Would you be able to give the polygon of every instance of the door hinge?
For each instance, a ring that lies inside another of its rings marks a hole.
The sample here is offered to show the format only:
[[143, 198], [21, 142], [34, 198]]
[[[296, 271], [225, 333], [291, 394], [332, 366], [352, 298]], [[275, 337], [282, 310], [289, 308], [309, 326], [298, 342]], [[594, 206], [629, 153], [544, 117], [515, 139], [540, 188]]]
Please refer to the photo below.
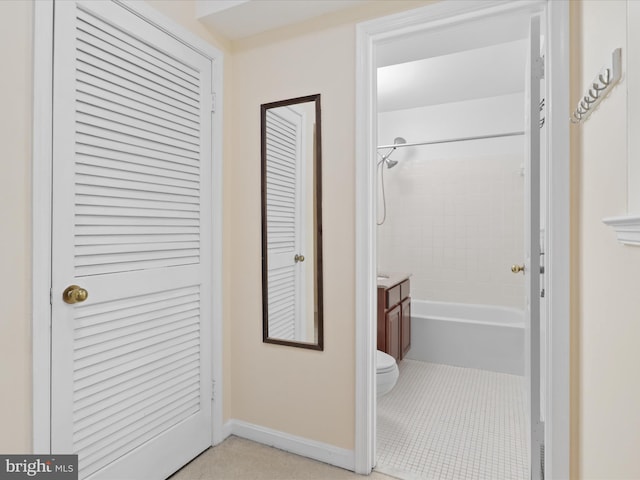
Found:
[[214, 402], [215, 402], [215, 387], [216, 385], [215, 380], [212, 380], [211, 383], [211, 401]]
[[544, 480], [545, 478], [545, 445], [543, 441], [540, 445], [540, 480]]
[[540, 80], [544, 79], [545, 73], [545, 57], [541, 56], [534, 59], [532, 67], [532, 72], [535, 78]]
[[53, 299], [53, 295], [52, 288], [50, 288], [50, 304], [52, 307]]
[[216, 112], [216, 93], [212, 93], [211, 96], [211, 112], [214, 113]]
[[[533, 445], [537, 445], [539, 448], [539, 474], [537, 477], [540, 480], [544, 480], [545, 476], [545, 451], [544, 434], [545, 426], [544, 422], [541, 421], [538, 423], [531, 426], [534, 430]], [[535, 475], [532, 475], [532, 479], [536, 479]]]

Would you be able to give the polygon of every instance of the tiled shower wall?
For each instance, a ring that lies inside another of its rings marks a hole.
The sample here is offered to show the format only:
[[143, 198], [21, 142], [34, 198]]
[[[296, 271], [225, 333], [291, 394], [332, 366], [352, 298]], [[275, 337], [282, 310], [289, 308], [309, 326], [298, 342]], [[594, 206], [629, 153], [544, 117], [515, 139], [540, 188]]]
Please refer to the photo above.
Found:
[[[387, 215], [384, 224], [378, 227], [378, 272], [408, 272], [412, 274], [411, 294], [414, 299], [498, 305], [522, 308], [524, 300], [523, 275], [510, 272], [510, 265], [523, 262], [523, 239], [524, 179], [522, 172], [524, 157], [524, 136], [452, 143], [442, 145], [407, 147], [395, 151], [390, 158], [400, 161], [395, 168], [384, 170]], [[408, 143], [439, 139], [522, 130], [523, 98], [521, 93], [487, 99], [383, 113], [379, 114], [379, 144], [391, 144], [396, 136], [403, 136]], [[383, 213], [380, 172], [378, 168], [378, 221], [382, 220]]]

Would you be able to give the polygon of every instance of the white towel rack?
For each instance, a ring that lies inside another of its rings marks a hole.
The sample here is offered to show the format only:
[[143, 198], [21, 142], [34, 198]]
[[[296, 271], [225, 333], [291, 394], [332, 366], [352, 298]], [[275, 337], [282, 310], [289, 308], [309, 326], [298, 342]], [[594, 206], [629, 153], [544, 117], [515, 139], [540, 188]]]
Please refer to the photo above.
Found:
[[578, 103], [578, 105], [571, 118], [571, 123], [578, 124], [584, 122], [606, 95], [610, 92], [613, 87], [621, 78], [621, 48], [617, 48], [612, 53], [612, 57], [611, 66], [603, 68], [599, 74], [595, 77], [583, 98]]

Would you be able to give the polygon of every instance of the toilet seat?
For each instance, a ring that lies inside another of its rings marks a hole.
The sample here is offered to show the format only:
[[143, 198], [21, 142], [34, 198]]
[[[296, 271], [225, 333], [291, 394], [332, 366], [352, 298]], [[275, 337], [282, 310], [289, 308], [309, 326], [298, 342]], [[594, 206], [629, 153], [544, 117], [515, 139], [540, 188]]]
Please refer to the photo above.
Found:
[[396, 383], [399, 375], [399, 370], [394, 358], [384, 352], [378, 350], [376, 356], [376, 373], [377, 395], [379, 398], [392, 390]]
[[377, 373], [384, 373], [394, 369], [397, 365], [395, 359], [387, 353], [377, 350], [376, 357], [376, 369]]

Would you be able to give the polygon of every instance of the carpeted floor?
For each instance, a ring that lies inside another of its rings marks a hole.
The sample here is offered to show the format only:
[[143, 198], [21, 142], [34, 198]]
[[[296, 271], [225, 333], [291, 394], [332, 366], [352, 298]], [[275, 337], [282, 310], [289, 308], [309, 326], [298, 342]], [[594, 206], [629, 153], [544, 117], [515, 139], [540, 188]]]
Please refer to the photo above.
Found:
[[349, 471], [234, 436], [231, 436], [221, 444], [206, 451], [172, 476], [169, 480], [340, 480], [353, 479], [390, 480], [394, 478], [374, 471], [368, 478]]

